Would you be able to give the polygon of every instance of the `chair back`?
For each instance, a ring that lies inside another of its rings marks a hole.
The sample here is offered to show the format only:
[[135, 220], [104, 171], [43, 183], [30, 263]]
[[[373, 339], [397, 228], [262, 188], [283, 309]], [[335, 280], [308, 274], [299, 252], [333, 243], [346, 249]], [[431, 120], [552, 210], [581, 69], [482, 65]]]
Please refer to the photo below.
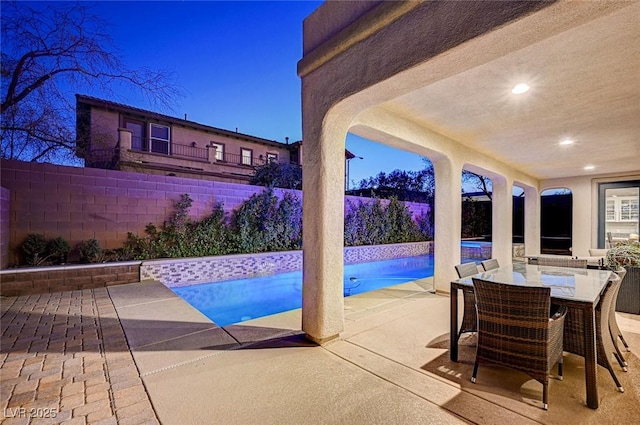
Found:
[[602, 342], [598, 346], [598, 364], [607, 368], [609, 364], [609, 359], [615, 351], [614, 341], [610, 333], [609, 322], [612, 311], [615, 311], [615, 304], [619, 290], [620, 285], [622, 280], [619, 275], [614, 273], [609, 280], [601, 297], [600, 301], [596, 307], [596, 332], [597, 338]]
[[468, 263], [460, 264], [455, 266], [456, 271], [460, 279], [461, 278], [472, 276], [479, 273], [477, 266], [475, 262], [470, 262]]
[[498, 283], [472, 277], [475, 292], [478, 320], [478, 333], [476, 359], [472, 380], [474, 383], [479, 362], [490, 362], [519, 370], [543, 384], [543, 406], [546, 411], [548, 404], [548, 393], [549, 373], [554, 364], [558, 363], [559, 376], [562, 376], [563, 331], [567, 308], [561, 305], [551, 318], [551, 310], [550, 287], [522, 286]]
[[477, 278], [472, 278], [476, 295], [476, 303], [479, 322], [479, 328], [486, 332], [493, 333], [497, 332], [515, 337], [522, 332], [527, 333], [537, 328], [546, 328], [549, 317], [551, 304], [549, 287], [522, 286], [495, 282]]
[[620, 286], [622, 283], [626, 275], [627, 271], [624, 267], [620, 267], [614, 272], [619, 276], [620, 280]]
[[543, 266], [567, 267], [578, 268], [587, 268], [587, 259], [579, 259], [563, 257], [556, 257], [558, 258], [550, 257], [538, 257], [538, 265]]
[[496, 269], [500, 267], [499, 264], [498, 260], [493, 258], [481, 262], [482, 266], [485, 271]]

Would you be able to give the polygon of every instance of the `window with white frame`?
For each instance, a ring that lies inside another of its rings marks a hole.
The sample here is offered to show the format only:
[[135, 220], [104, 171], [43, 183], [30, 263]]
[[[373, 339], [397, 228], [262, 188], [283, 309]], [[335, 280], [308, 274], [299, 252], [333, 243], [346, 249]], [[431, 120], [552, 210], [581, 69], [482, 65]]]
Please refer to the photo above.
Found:
[[252, 165], [252, 151], [251, 149], [241, 148], [241, 164], [244, 165]]
[[634, 222], [639, 220], [639, 202], [638, 197], [614, 197], [606, 199], [606, 221], [632, 221]]
[[267, 162], [278, 162], [278, 154], [276, 153], [267, 152], [266, 157]]
[[170, 135], [170, 127], [154, 123], [150, 123], [150, 130], [151, 152], [165, 154], [169, 155]]
[[217, 143], [211, 142], [210, 145], [214, 150], [214, 155], [216, 160], [220, 161], [224, 161], [224, 157], [225, 145], [221, 143]]

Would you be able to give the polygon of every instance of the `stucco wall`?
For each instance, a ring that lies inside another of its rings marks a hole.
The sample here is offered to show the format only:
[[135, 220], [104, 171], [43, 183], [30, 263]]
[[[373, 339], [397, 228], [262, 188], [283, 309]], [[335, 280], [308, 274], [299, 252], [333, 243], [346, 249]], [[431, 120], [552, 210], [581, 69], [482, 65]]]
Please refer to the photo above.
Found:
[[104, 149], [115, 148], [118, 141], [119, 115], [116, 113], [102, 109], [92, 108], [91, 113], [91, 149]]
[[[236, 209], [241, 203], [252, 195], [263, 191], [264, 187], [232, 183], [128, 172], [1, 160], [1, 179], [7, 198], [2, 204], [10, 204], [8, 211], [10, 226], [2, 231], [4, 241], [8, 234], [7, 260], [2, 266], [18, 263], [17, 248], [29, 233], [43, 233], [46, 238], [63, 237], [73, 246], [82, 241], [95, 237], [103, 248], [112, 249], [122, 246], [129, 231], [142, 235], [148, 222], [159, 225], [173, 212], [173, 203], [186, 193], [194, 200], [189, 214], [193, 219], [205, 217], [215, 203], [222, 202], [226, 212]], [[428, 213], [428, 205], [408, 203], [410, 210], [416, 214]], [[275, 189], [275, 194], [281, 197], [286, 190]], [[301, 198], [302, 191], [291, 191]], [[368, 201], [370, 199], [355, 197], [356, 200]]]

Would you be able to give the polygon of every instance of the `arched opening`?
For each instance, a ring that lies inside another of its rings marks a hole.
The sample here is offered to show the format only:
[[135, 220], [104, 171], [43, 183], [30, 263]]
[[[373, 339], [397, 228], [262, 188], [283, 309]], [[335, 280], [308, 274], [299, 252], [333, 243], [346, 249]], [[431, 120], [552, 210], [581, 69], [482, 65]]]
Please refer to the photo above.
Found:
[[542, 254], [568, 255], [572, 255], [572, 238], [573, 198], [571, 190], [564, 188], [544, 190], [541, 194], [541, 199], [540, 212], [541, 220], [540, 224], [541, 234], [540, 246]]
[[512, 242], [515, 244], [523, 244], [525, 241], [525, 193], [524, 189], [518, 186], [514, 185], [513, 190], [513, 209], [512, 230], [513, 238]]
[[479, 264], [483, 260], [491, 258], [492, 224], [492, 183], [489, 177], [479, 173], [463, 170], [462, 174], [461, 225], [461, 263], [474, 261]]
[[[435, 186], [433, 165], [427, 157], [349, 133], [346, 138], [346, 151], [353, 156], [347, 160], [357, 158], [347, 170], [348, 188], [345, 193], [344, 239], [345, 255], [343, 284], [345, 297], [434, 276], [434, 255], [432, 247], [434, 227], [433, 206]], [[398, 244], [417, 243], [413, 253], [405, 252]]]

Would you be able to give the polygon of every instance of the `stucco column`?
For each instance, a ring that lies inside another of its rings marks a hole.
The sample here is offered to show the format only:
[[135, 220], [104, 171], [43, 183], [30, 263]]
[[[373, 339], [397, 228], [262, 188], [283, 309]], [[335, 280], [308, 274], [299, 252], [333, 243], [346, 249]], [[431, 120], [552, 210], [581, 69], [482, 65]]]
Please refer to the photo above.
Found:
[[501, 265], [512, 264], [512, 235], [513, 217], [512, 180], [506, 178], [502, 176], [492, 176], [492, 257], [497, 259]]
[[540, 254], [540, 224], [541, 220], [540, 213], [540, 195], [537, 189], [529, 186], [524, 186], [524, 233], [525, 255], [536, 255]]
[[435, 181], [435, 197], [434, 206], [435, 212], [434, 229], [434, 289], [439, 292], [450, 292], [450, 281], [456, 279], [455, 265], [460, 263], [461, 212], [462, 165], [455, 162], [444, 156], [433, 161]]
[[566, 186], [571, 190], [572, 196], [572, 256], [589, 256], [589, 248], [592, 248], [591, 243], [591, 215], [592, 209], [587, 206], [592, 205], [591, 190], [591, 182], [586, 179], [582, 180], [577, 180]]
[[119, 135], [120, 149], [121, 152], [130, 150], [132, 145], [132, 134], [131, 130], [124, 128], [119, 128], [118, 131]]
[[321, 344], [338, 336], [344, 330], [344, 299], [343, 290], [344, 224], [345, 140], [348, 127], [329, 116], [322, 116], [318, 113], [319, 107], [310, 106], [302, 111], [309, 111], [304, 121], [303, 135], [304, 139], [303, 186], [303, 282], [302, 329], [309, 339]]

